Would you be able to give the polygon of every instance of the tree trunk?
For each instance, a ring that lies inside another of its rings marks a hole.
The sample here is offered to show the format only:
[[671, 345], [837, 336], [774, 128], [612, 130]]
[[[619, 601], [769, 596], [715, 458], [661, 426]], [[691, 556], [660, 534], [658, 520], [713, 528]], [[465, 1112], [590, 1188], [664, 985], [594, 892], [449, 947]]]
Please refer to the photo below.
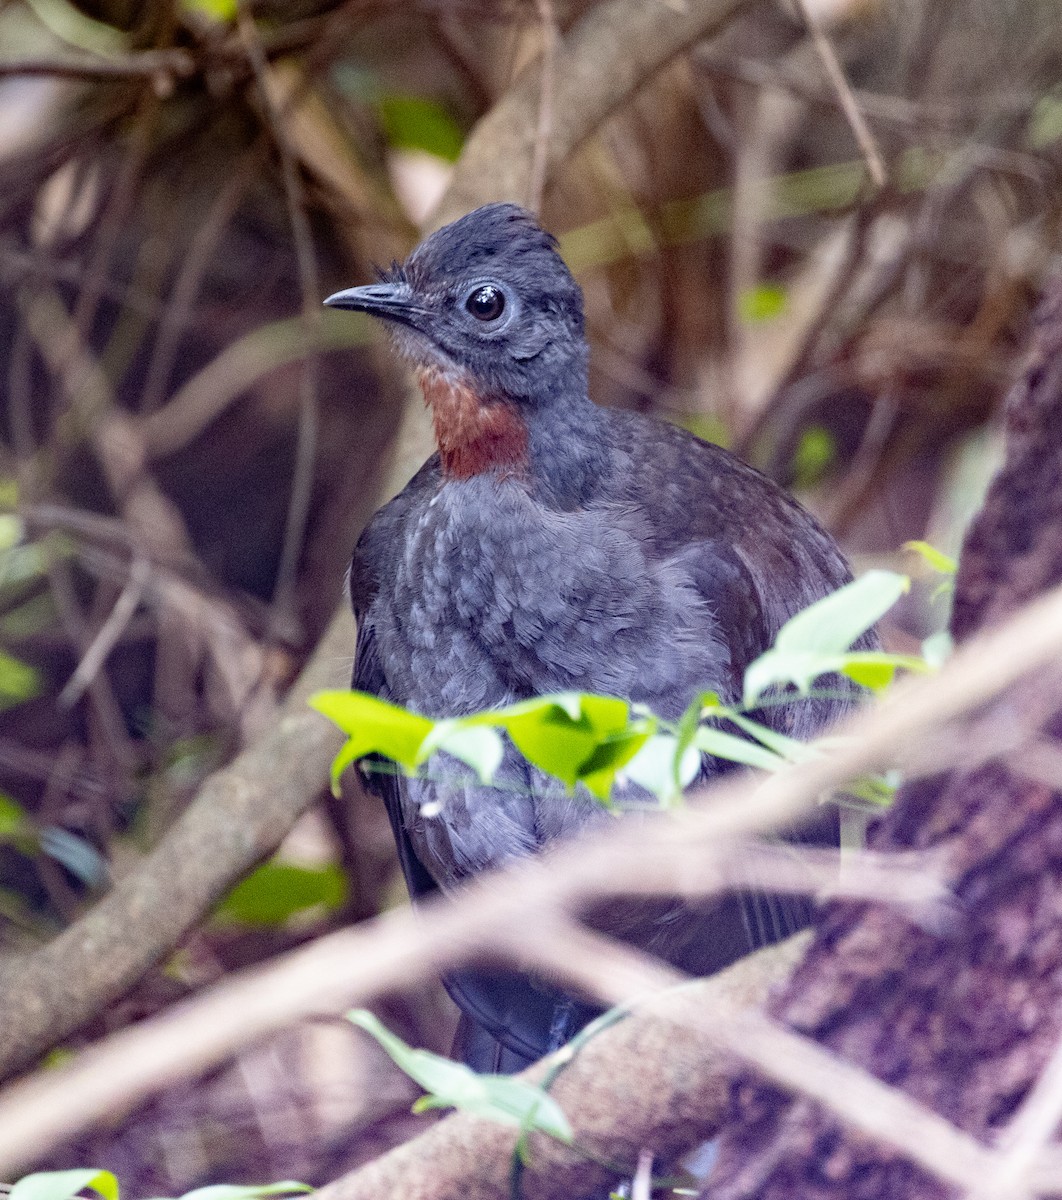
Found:
[[[828, 908], [804, 962], [773, 1007], [774, 1017], [918, 1100], [982, 1142], [991, 1143], [1033, 1085], [1059, 1040], [1062, 1000], [1062, 808], [1052, 787], [1023, 773], [1028, 742], [1054, 742], [1062, 732], [1062, 706], [1057, 673], [1046, 671], [976, 716], [973, 728], [941, 733], [981, 747], [989, 733], [1017, 727], [1026, 741], [1014, 752], [906, 785], [871, 839], [873, 850], [930, 852], [956, 895], [956, 917], [945, 930], [923, 930], [895, 910], [868, 904], [834, 903]], [[1007, 402], [1007, 459], [965, 541], [950, 629], [959, 642], [1002, 619], [1062, 578], [1062, 280], [1055, 280], [1039, 313], [1030, 365]], [[842, 1197], [846, 1200], [933, 1198], [954, 1194], [949, 1187], [886, 1146], [854, 1133], [810, 1100], [790, 1096], [747, 1075], [732, 1088], [732, 1114], [705, 1194], [716, 1200]]]

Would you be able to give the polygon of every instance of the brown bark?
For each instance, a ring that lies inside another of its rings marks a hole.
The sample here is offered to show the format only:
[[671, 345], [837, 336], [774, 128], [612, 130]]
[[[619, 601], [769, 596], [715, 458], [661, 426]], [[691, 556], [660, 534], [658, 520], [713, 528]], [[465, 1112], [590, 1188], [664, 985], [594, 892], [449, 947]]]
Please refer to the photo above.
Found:
[[[586, 1043], [550, 1090], [573, 1122], [574, 1148], [540, 1135], [531, 1139], [531, 1161], [520, 1177], [523, 1200], [568, 1200], [576, 1196], [600, 1194], [617, 1179], [616, 1165], [632, 1174], [643, 1148], [652, 1147], [657, 1164], [664, 1164], [716, 1133], [726, 1098], [725, 1058], [697, 1026], [670, 1020], [667, 1009], [674, 997], [664, 994]], [[446, 1118], [416, 1138], [318, 1191], [319, 1200], [372, 1200], [384, 1196], [401, 1196], [409, 1200], [493, 1200], [508, 1194], [516, 1130], [460, 1114]], [[720, 1018], [760, 1006], [779, 975], [797, 959], [806, 940], [803, 935], [738, 963], [718, 975], [689, 985]], [[527, 1079], [540, 1082], [550, 1064], [549, 1060], [524, 1072]]]
[[[876, 904], [832, 904], [801, 967], [773, 1008], [776, 1016], [850, 1062], [907, 1093], [986, 1144], [999, 1136], [1041, 1073], [1059, 1040], [1062, 1012], [1062, 809], [1053, 787], [1023, 774], [1020, 754], [905, 786], [872, 840], [877, 851], [928, 850], [940, 864], [957, 900], [957, 916], [945, 931], [927, 931]], [[1007, 460], [965, 542], [951, 629], [959, 642], [996, 623], [1062, 578], [1062, 281], [1056, 281], [1040, 312], [1031, 365], [1009, 399]], [[719, 1162], [705, 1193], [717, 1200], [843, 1197], [847, 1200], [942, 1197], [953, 1193], [941, 1182], [894, 1151], [852, 1132], [811, 1101], [790, 1096], [747, 1075], [736, 1086]], [[1032, 738], [1054, 741], [1062, 730], [1057, 674], [1050, 671], [1005, 695], [980, 714], [983, 730], [1020, 722]]]

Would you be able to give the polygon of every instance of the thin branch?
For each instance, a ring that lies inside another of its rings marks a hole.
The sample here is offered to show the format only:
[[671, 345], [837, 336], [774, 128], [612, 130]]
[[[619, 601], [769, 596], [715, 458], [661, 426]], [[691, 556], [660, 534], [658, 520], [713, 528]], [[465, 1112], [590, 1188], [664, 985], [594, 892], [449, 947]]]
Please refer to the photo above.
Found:
[[106, 57], [85, 54], [29, 57], [13, 60], [0, 60], [0, 78], [14, 76], [45, 76], [102, 80], [113, 79], [143, 78], [168, 80], [171, 87], [174, 81], [191, 77], [197, 70], [196, 61], [187, 50], [175, 49], [147, 51], [122, 56]]
[[871, 179], [878, 188], [884, 187], [887, 181], [887, 173], [879, 148], [848, 82], [832, 43], [809, 9], [807, 0], [794, 0], [828, 78], [836, 93], [842, 111], [847, 119], [866, 162]]
[[969, 1200], [994, 1200], [1013, 1197], [1017, 1200], [1027, 1200], [1034, 1185], [1031, 1174], [1048, 1144], [1057, 1136], [1062, 1118], [1062, 1042], [1057, 1047], [1033, 1086], [998, 1139], [999, 1154], [991, 1173], [977, 1182], [969, 1191]]
[[[658, 1162], [666, 1164], [717, 1133], [728, 1102], [727, 1063], [704, 1034], [704, 1025], [659, 1018], [661, 1010], [673, 1013], [674, 993], [667, 992], [647, 1000], [625, 1017], [526, 1071], [522, 1078], [539, 1083], [551, 1078], [550, 1091], [573, 1122], [576, 1143], [570, 1147], [538, 1134], [530, 1139], [530, 1160], [521, 1175], [520, 1195], [527, 1200], [569, 1200], [573, 1196], [608, 1194], [617, 1170], [599, 1164], [617, 1163], [634, 1170], [642, 1148], [652, 1144]], [[492, 1200], [510, 1194], [509, 1166], [516, 1138], [515, 1131], [458, 1113], [322, 1189], [319, 1200], [376, 1200], [383, 1196], [459, 1196], [468, 1200]], [[714, 976], [682, 987], [690, 1008], [722, 1016], [760, 1007], [774, 981], [798, 962], [807, 938], [802, 936], [771, 947]]]
[[[687, 0], [679, 10], [661, 2], [646, 3], [642, 0], [612, 0], [592, 7], [563, 38], [556, 57], [552, 109], [552, 127], [546, 157], [547, 179], [567, 156], [656, 71], [694, 44], [722, 27], [749, 0]], [[434, 228], [489, 200], [525, 201], [532, 169], [540, 111], [542, 60], [526, 67], [504, 97], [479, 122], [466, 143], [448, 192], [431, 222]]]
[[795, 1095], [815, 1100], [846, 1126], [900, 1149], [904, 1156], [926, 1168], [944, 1182], [968, 1187], [985, 1178], [995, 1163], [994, 1153], [931, 1109], [857, 1067], [833, 1055], [811, 1039], [799, 1035], [758, 1013], [747, 1013], [722, 1022], [687, 1010], [685, 1020], [699, 1020], [719, 1047], [754, 1066], [758, 1072]]
[[[195, 559], [192, 543], [180, 512], [147, 469], [142, 427], [116, 404], [108, 377], [79, 334], [73, 319], [54, 288], [24, 286], [16, 295], [25, 326], [65, 396], [68, 406], [60, 430], [67, 445], [86, 440], [91, 446], [117, 507], [136, 538], [135, 544], [148, 559]], [[271, 701], [259, 684], [263, 677], [261, 650], [245, 632], [235, 610], [217, 600], [215, 609], [226, 609], [229, 619], [223, 624], [204, 618], [205, 611], [197, 592], [176, 580], [158, 592], [164, 601], [162, 619], [174, 619], [191, 644], [207, 648], [216, 679], [222, 683], [221, 710], [238, 726], [247, 741], [260, 732]]]
[[150, 415], [133, 420], [149, 456], [155, 458], [177, 453], [197, 437], [265, 374], [286, 364], [301, 362], [308, 355], [331, 349], [352, 348], [365, 340], [364, 326], [357, 322], [337, 322], [326, 318], [308, 335], [301, 317], [275, 321], [252, 330], [220, 352], [179, 387], [162, 407]]
[[182, 260], [167, 303], [158, 322], [154, 343], [139, 401], [139, 409], [142, 414], [152, 413], [159, 407], [177, 354], [181, 336], [185, 331], [199, 284], [211, 261], [217, 244], [251, 182], [261, 167], [262, 146], [257, 141], [244, 155], [211, 205]]
[[[287, 113], [292, 97], [284, 104], [247, 6], [241, 4], [236, 25], [250, 64], [280, 158], [285, 198], [295, 246], [302, 297], [302, 322], [309, 343], [322, 323], [320, 276], [303, 191], [290, 140]], [[281, 625], [292, 622], [295, 576], [308, 522], [313, 485], [319, 423], [319, 357], [313, 349], [302, 358], [299, 379], [299, 417], [294, 468], [286, 520], [273, 596], [274, 621]]]
[[134, 558], [129, 577], [108, 617], [83, 655], [76, 669], [60, 693], [58, 699], [59, 705], [69, 707], [76, 703], [98, 673], [106, 659], [123, 634], [134, 614], [144, 594], [150, 574], [149, 559], [138, 553]]
[[[851, 92], [861, 113], [878, 122], [911, 131], [922, 131], [928, 126], [948, 132], [955, 132], [968, 126], [976, 127], [982, 113], [1002, 111], [1008, 115], [1026, 112], [1036, 103], [1036, 96], [1030, 91], [982, 92], [975, 96], [964, 96], [962, 102], [933, 101], [921, 96], [918, 100], [851, 87]], [[695, 66], [711, 74], [746, 83], [759, 88], [785, 89], [807, 103], [832, 108], [838, 108], [839, 98], [835, 87], [825, 88], [808, 78], [804, 72], [782, 61], [766, 62], [706, 44], [697, 48], [692, 57]]]
[[556, 61], [559, 42], [559, 34], [552, 0], [535, 0], [541, 28], [542, 42], [540, 77], [540, 95], [533, 153], [528, 188], [527, 207], [537, 212], [541, 207], [546, 179], [550, 137], [553, 124], [553, 113]]

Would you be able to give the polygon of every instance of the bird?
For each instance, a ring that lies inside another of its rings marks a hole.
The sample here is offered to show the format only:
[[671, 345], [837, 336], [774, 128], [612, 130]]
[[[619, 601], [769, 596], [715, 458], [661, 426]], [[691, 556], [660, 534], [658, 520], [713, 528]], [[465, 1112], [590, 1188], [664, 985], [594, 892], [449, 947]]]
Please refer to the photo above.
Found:
[[[513, 203], [494, 203], [472, 211], [428, 236], [403, 263], [377, 272], [377, 282], [336, 292], [324, 304], [371, 315], [387, 323], [396, 352], [411, 364], [430, 413], [438, 448], [399, 495], [379, 509], [359, 538], [348, 573], [348, 593], [358, 624], [352, 687], [438, 720], [536, 697], [575, 690], [619, 697], [676, 720], [696, 696], [712, 690], [726, 703], [740, 703], [744, 671], [795, 613], [852, 580], [849, 566], [831, 535], [792, 496], [729, 452], [661, 419], [595, 405], [589, 396], [589, 353], [581, 289], [561, 256], [557, 241], [530, 212]], [[507, 745], [501, 767], [488, 786], [455, 759], [425, 777], [370, 771], [367, 782], [385, 803], [412, 899], [452, 892], [477, 873], [506, 865], [613, 819], [588, 793], [548, 777]], [[548, 981], [520, 971], [471, 967], [449, 973], [443, 980], [462, 1013], [454, 1054], [478, 1070], [514, 1071], [557, 1048], [601, 1011]], [[744, 893], [705, 905], [634, 902], [613, 908], [603, 925], [693, 974], [709, 974], [760, 945], [783, 938], [811, 920], [808, 901]], [[854, 702], [854, 688], [830, 698], [765, 706], [759, 715], [772, 729], [803, 740], [820, 731]], [[837, 814], [825, 813], [795, 839], [835, 844]], [[700, 777], [716, 776], [734, 765], [705, 756]]]

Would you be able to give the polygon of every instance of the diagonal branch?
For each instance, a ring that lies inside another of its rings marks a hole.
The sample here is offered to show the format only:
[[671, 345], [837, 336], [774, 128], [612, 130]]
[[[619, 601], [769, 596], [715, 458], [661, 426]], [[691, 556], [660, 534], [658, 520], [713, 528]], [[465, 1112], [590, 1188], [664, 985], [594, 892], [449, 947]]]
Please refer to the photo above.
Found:
[[[724, 781], [673, 820], [617, 825], [590, 841], [578, 840], [504, 874], [476, 879], [450, 904], [435, 906], [418, 920], [405, 911], [337, 933], [255, 972], [247, 973], [142, 1026], [124, 1031], [64, 1067], [11, 1086], [0, 1097], [0, 1163], [23, 1160], [28, 1145], [39, 1145], [156, 1089], [165, 1078], [190, 1077], [245, 1044], [298, 1018], [382, 993], [505, 943], [505, 930], [535, 924], [529, 915], [576, 906], [588, 896], [615, 894], [618, 880], [669, 862], [662, 850], [697, 858], [707, 886], [735, 882], [735, 839], [792, 822], [817, 805], [820, 796], [866, 771], [923, 754], [936, 743], [938, 770], [964, 758], [967, 741], [957, 737], [940, 744], [940, 724], [980, 710], [1025, 675], [1062, 654], [1062, 587], [1057, 587], [1004, 623], [965, 645], [937, 677], [908, 680], [887, 701], [848, 722], [847, 739], [821, 755], [763, 780], [746, 777]], [[0, 978], [0, 995], [7, 997], [6, 1020], [0, 1027], [0, 1053], [10, 1068], [53, 1042], [55, 1023], [88, 1012], [105, 986], [113, 988], [112, 960], [120, 980], [147, 969], [153, 949], [167, 938], [129, 940], [130, 927], [148, 928], [144, 914], [151, 914], [175, 940], [221, 894], [214, 874], [201, 865], [214, 859], [251, 865], [266, 849], [291, 809], [313, 794], [314, 759], [335, 748], [337, 738], [315, 713], [288, 716], [275, 738], [216, 776], [150, 859], [82, 920], [24, 963], [14, 963]], [[227, 813], [222, 831], [203, 817], [214, 804]], [[576, 963], [573, 983], [587, 984]], [[271, 823], [263, 831], [258, 814], [265, 811]]]

